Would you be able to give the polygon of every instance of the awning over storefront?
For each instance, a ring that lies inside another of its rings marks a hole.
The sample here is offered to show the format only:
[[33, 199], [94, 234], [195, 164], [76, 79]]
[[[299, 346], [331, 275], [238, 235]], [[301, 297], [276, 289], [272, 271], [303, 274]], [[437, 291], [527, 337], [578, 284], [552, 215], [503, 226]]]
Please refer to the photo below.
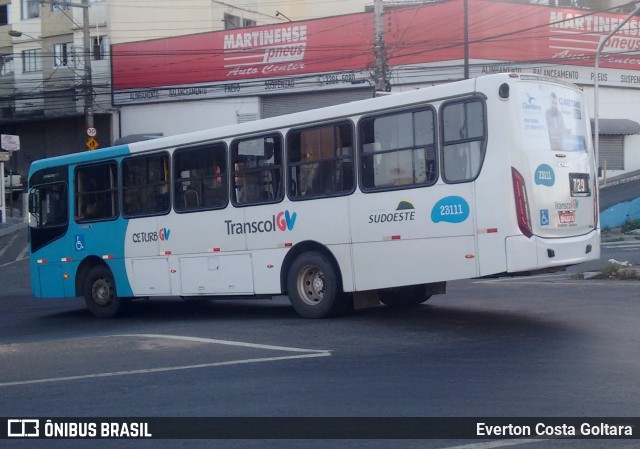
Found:
[[[640, 123], [627, 119], [599, 119], [598, 121], [599, 135], [629, 135], [640, 134]], [[594, 129], [594, 119], [591, 119], [591, 125], [593, 131]]]

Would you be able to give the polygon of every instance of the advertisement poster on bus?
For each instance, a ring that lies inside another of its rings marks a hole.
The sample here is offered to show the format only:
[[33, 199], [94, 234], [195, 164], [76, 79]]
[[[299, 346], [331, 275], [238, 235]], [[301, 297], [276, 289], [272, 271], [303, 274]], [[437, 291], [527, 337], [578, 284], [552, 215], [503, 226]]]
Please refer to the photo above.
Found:
[[567, 152], [586, 152], [587, 131], [584, 119], [584, 106], [578, 93], [568, 88], [560, 88], [556, 85], [527, 83], [524, 88], [518, 89], [518, 99], [521, 115], [520, 121], [523, 133], [523, 147], [533, 151], [544, 149]]

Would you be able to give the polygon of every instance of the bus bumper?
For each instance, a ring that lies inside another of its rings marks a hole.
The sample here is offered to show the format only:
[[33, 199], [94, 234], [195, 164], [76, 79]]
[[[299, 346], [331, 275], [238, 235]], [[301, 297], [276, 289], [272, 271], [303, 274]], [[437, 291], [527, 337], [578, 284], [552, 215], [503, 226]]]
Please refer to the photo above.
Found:
[[573, 265], [593, 260], [600, 259], [600, 228], [587, 234], [575, 237], [551, 239], [534, 236], [530, 238], [523, 236], [512, 236], [506, 238], [507, 273], [512, 273]]

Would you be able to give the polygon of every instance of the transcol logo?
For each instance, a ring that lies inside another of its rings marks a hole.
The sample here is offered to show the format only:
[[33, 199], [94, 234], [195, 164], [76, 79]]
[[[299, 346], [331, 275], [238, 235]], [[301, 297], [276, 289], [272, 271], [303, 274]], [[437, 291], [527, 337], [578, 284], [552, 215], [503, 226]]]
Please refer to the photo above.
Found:
[[287, 210], [273, 215], [271, 219], [254, 221], [240, 222], [234, 222], [231, 220], [225, 220], [228, 235], [244, 234], [261, 233], [274, 232], [279, 229], [281, 231], [292, 231], [294, 227], [297, 216], [296, 212], [291, 213]]

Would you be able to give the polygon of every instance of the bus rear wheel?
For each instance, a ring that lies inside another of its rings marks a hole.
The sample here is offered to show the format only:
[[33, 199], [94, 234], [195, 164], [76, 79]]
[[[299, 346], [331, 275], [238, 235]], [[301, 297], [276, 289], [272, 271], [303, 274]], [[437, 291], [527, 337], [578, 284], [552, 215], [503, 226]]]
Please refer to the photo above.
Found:
[[347, 312], [349, 304], [349, 296], [344, 293], [339, 284], [339, 278], [335, 266], [323, 255], [317, 252], [307, 252], [298, 256], [293, 262], [288, 273], [287, 282], [288, 295], [291, 303], [298, 314], [305, 318], [321, 318], [338, 315]]
[[98, 265], [90, 269], [89, 273], [85, 279], [83, 292], [86, 305], [93, 315], [99, 318], [112, 318], [122, 313], [125, 306], [125, 300], [117, 296], [115, 287], [115, 283], [111, 272], [107, 267]]
[[427, 291], [427, 285], [423, 284], [415, 285], [382, 289], [378, 291], [380, 301], [384, 304], [391, 307], [396, 307], [416, 305], [426, 302], [431, 296]]

